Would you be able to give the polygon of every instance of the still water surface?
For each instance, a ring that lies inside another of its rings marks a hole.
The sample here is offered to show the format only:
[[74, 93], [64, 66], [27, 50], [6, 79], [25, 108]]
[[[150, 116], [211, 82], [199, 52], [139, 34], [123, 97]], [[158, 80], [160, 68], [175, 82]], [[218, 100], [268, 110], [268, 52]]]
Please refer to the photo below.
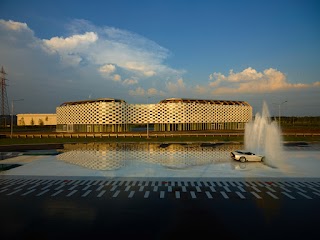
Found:
[[218, 176], [222, 174], [234, 175], [239, 170], [249, 170], [255, 168], [263, 169], [270, 168], [260, 163], [242, 163], [235, 161], [230, 158], [230, 152], [238, 149], [242, 149], [243, 145], [236, 143], [174, 143], [170, 144], [158, 143], [112, 143], [108, 144], [104, 143], [94, 143], [90, 144], [66, 144], [60, 154], [55, 157], [59, 160], [73, 165], [77, 165], [87, 169], [97, 170], [105, 176], [120, 177], [127, 176], [134, 177], [203, 177]]

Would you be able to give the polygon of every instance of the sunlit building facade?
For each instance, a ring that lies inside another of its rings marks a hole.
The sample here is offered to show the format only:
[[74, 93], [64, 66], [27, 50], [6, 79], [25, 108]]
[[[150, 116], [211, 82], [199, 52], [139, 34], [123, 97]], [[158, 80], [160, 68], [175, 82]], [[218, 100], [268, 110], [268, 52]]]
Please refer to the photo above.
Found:
[[53, 114], [35, 113], [27, 113], [23, 114], [17, 114], [17, 125], [20, 126], [54, 126], [57, 124], [56, 115], [57, 114]]
[[245, 124], [251, 120], [252, 116], [252, 108], [247, 102], [241, 101], [211, 100], [172, 98], [163, 100], [155, 104], [127, 104], [124, 100], [108, 98], [80, 101], [72, 102], [66, 102], [62, 104], [56, 109], [57, 119], [57, 131], [64, 132], [128, 132], [133, 126], [149, 124], [153, 126], [154, 131], [191, 131], [214, 130], [240, 130], [244, 129]]

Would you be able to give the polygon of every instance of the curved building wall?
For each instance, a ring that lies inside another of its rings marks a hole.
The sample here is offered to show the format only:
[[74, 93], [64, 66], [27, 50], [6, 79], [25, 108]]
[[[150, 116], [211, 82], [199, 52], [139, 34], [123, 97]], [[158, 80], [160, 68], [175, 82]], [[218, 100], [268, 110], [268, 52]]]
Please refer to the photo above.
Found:
[[128, 131], [131, 126], [138, 124], [153, 124], [155, 131], [178, 131], [201, 130], [230, 129], [244, 129], [245, 123], [249, 122], [252, 118], [252, 108], [248, 103], [239, 101], [224, 101], [202, 100], [190, 100], [176, 99], [164, 100], [156, 104], [127, 104], [122, 100], [117, 100], [113, 101], [109, 99], [107, 100], [96, 100], [66, 103], [57, 108], [57, 131], [80, 132], [119, 132]]
[[124, 101], [120, 102], [107, 102], [96, 100], [98, 101], [92, 101], [77, 104], [76, 102], [71, 104], [65, 104], [61, 106], [56, 108], [57, 118], [57, 131], [78, 132], [117, 132], [126, 131], [127, 120], [126, 119], [126, 113], [127, 105]]

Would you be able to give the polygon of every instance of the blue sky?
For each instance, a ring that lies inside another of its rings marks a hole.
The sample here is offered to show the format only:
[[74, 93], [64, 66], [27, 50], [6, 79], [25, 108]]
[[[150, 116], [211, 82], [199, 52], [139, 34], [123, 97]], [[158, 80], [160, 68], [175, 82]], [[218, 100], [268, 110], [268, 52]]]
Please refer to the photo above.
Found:
[[278, 107], [281, 102], [288, 101], [281, 106], [283, 115], [312, 116], [320, 116], [320, 13], [320, 2], [307, 0], [299, 1], [230, 1], [186, 1], [178, 0], [152, 1], [123, 1], [34, 1], [2, 0], [0, 4], [0, 65], [6, 69], [9, 87], [7, 88], [9, 100], [23, 98], [22, 102], [16, 103], [15, 110], [19, 113], [48, 113], [55, 112], [55, 107], [66, 101], [72, 101], [107, 97], [124, 99], [129, 103], [140, 103], [153, 102], [172, 97], [237, 100], [247, 101], [253, 106], [254, 112], [260, 111], [263, 100], [267, 102], [272, 115], [278, 114]]

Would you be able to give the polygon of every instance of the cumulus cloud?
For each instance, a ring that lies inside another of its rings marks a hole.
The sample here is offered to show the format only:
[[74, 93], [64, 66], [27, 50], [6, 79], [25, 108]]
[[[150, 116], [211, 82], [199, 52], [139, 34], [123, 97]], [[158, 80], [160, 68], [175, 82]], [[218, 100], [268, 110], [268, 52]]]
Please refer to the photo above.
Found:
[[134, 90], [129, 90], [129, 95], [134, 96], [144, 96], [145, 94], [145, 90], [143, 88], [139, 87]]
[[254, 69], [250, 67], [240, 72], [236, 73], [232, 70], [230, 70], [229, 75], [224, 75], [220, 73], [215, 72], [209, 75], [210, 82], [209, 86], [213, 88], [213, 93], [219, 93], [217, 94], [228, 93], [254, 93], [271, 92], [283, 90], [294, 89], [298, 89], [310, 87], [311, 86], [307, 84], [297, 83], [298, 84], [289, 83], [285, 74], [277, 70], [272, 68], [266, 69], [262, 72], [259, 72]]
[[118, 74], [113, 75], [113, 79], [112, 77], [113, 81], [121, 81], [121, 76]]
[[150, 96], [165, 96], [165, 93], [163, 91], [155, 89], [156, 88], [149, 88], [147, 91], [147, 95]]
[[138, 83], [138, 80], [134, 79], [125, 79], [123, 82], [124, 85], [133, 85]]
[[[76, 67], [91, 66], [96, 66], [97, 72], [104, 75], [109, 74], [108, 79], [114, 80], [109, 73], [133, 75], [142, 80], [157, 76], [165, 78], [183, 74], [184, 70], [173, 69], [164, 63], [170, 54], [167, 49], [148, 39], [142, 36], [125, 30], [107, 26], [99, 27], [93, 25], [89, 22], [84, 20], [76, 20], [69, 23], [69, 28], [73, 32], [65, 36], [54, 36], [48, 39], [44, 39], [34, 38], [36, 44], [41, 46], [48, 54], [56, 54], [61, 61], [61, 63], [67, 67], [72, 66]], [[0, 25], [7, 30], [14, 31], [26, 30], [32, 32], [26, 23], [16, 22], [12, 21], [0, 20]], [[118, 66], [114, 70], [112, 66]]]
[[125, 68], [127, 68], [129, 70], [137, 71], [148, 77], [154, 76], [156, 73], [153, 69], [152, 71], [153, 66], [149, 66], [149, 65], [145, 63], [133, 62], [129, 62], [125, 63]]
[[116, 69], [115, 65], [111, 64], [108, 64], [101, 66], [99, 69], [100, 72], [105, 74], [109, 74], [114, 72]]
[[[295, 96], [294, 92], [302, 92], [301, 89], [306, 89], [304, 96], [315, 102], [314, 106], [318, 106], [320, 81], [308, 84], [290, 83], [287, 76], [281, 71], [271, 68], [259, 72], [253, 68], [248, 68], [238, 72], [231, 70], [227, 75], [217, 71], [209, 75], [210, 81], [202, 84], [198, 78], [192, 86], [190, 79], [188, 85], [182, 77], [185, 71], [173, 68], [166, 64], [166, 60], [170, 56], [170, 52], [156, 43], [140, 35], [125, 30], [109, 27], [97, 27], [86, 21], [74, 21], [70, 23], [70, 31], [62, 36], [53, 36], [46, 39], [38, 38], [26, 23], [12, 21], [0, 20], [0, 61], [4, 66], [10, 80], [9, 95], [11, 90], [17, 96], [22, 96], [25, 100], [18, 105], [25, 106], [26, 111], [35, 111], [53, 109], [63, 102], [84, 99], [91, 93], [95, 96], [111, 97], [116, 93], [119, 97], [125, 99], [130, 95], [132, 99], [147, 96], [189, 97], [200, 98], [216, 98], [221, 93], [222, 98], [228, 97], [248, 96], [241, 93], [257, 93], [266, 92], [276, 95], [280, 91], [292, 89], [291, 94]], [[316, 92], [312, 95], [306, 92]]]
[[64, 54], [75, 49], [77, 49], [81, 50], [81, 48], [97, 41], [98, 40], [98, 36], [96, 33], [92, 32], [87, 32], [83, 34], [77, 34], [70, 37], [62, 38], [64, 37], [54, 37], [48, 40], [42, 40], [44, 41], [44, 45], [48, 47], [51, 51], [55, 51]]
[[199, 95], [206, 95], [208, 92], [208, 88], [204, 86], [196, 85], [193, 90], [194, 90], [195, 93]]
[[125, 85], [132, 82], [122, 82], [119, 77], [120, 75], [124, 78], [128, 78], [132, 76], [139, 80], [143, 80], [157, 76], [160, 78], [172, 77], [174, 75], [181, 75], [185, 71], [172, 68], [164, 63], [170, 54], [169, 51], [156, 43], [142, 36], [128, 31], [107, 26], [101, 27], [94, 26], [90, 22], [83, 20], [75, 20], [69, 24], [69, 29], [72, 29], [72, 34], [65, 37], [54, 37], [42, 40], [44, 48], [47, 52], [57, 54], [64, 65], [69, 66], [81, 67], [84, 65], [96, 65], [98, 72], [106, 79], [119, 82]]
[[180, 78], [175, 82], [168, 81], [166, 84], [166, 86], [167, 90], [171, 93], [183, 92], [187, 89], [186, 88], [185, 84], [182, 78]]
[[55, 53], [59, 55], [62, 62], [66, 65], [78, 66], [81, 62], [86, 57], [84, 53], [86, 52], [90, 44], [95, 43], [98, 39], [98, 35], [93, 32], [87, 32], [83, 34], [76, 34], [72, 36], [64, 38], [65, 37], [54, 37], [50, 39], [46, 40], [46, 39], [42, 40], [43, 42], [43, 48], [49, 53]]
[[[149, 85], [160, 87], [166, 84], [160, 80], [165, 79], [171, 79], [186, 73], [182, 70], [173, 68], [164, 63], [170, 55], [170, 51], [159, 45], [153, 41], [135, 33], [125, 30], [107, 26], [96, 26], [85, 20], [74, 20], [68, 24], [69, 33], [62, 36], [55, 36], [45, 39], [38, 38], [34, 36], [33, 32], [26, 23], [16, 22], [12, 21], [0, 20], [0, 28], [2, 28], [2, 35], [6, 36], [8, 31], [12, 31], [11, 38], [7, 41], [21, 41], [23, 38], [25, 44], [27, 41], [28, 47], [38, 48], [42, 52], [44, 58], [47, 54], [48, 59], [57, 59], [62, 68], [69, 68], [69, 71], [74, 71], [83, 76], [82, 78], [77, 77], [73, 82], [79, 81], [85, 76], [84, 72], [101, 76], [104, 80], [108, 80], [117, 83], [122, 86], [138, 85], [144, 83], [144, 88]], [[13, 32], [28, 32], [28, 40], [26, 40], [27, 34], [19, 35]], [[179, 83], [181, 87], [181, 82], [176, 83], [168, 83], [169, 87]], [[93, 80], [98, 81], [96, 76]], [[141, 94], [138, 88], [138, 93]]]
[[15, 31], [19, 31], [24, 30], [31, 31], [28, 27], [26, 23], [16, 22], [11, 20], [7, 21], [0, 19], [0, 25], [9, 30]]
[[148, 96], [163, 96], [161, 97], [165, 96], [165, 93], [163, 91], [155, 89], [156, 88], [150, 88], [146, 90], [140, 87], [139, 87], [134, 90], [129, 90], [129, 94], [132, 96], [141, 96], [139, 97]]

